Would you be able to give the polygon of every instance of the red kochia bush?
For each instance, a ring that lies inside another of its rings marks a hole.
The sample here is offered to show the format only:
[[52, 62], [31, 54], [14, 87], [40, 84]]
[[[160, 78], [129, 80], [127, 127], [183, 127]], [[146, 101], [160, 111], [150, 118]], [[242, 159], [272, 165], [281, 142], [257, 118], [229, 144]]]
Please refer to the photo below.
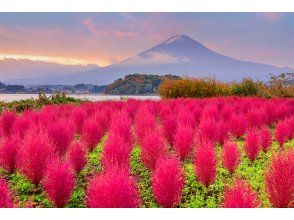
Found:
[[11, 133], [13, 125], [16, 119], [16, 115], [15, 112], [4, 111], [1, 116], [0, 119], [0, 136], [9, 136]]
[[132, 124], [131, 120], [126, 111], [120, 111], [113, 116], [110, 124], [109, 133], [121, 135], [125, 140], [126, 142], [131, 144], [133, 142], [133, 138], [131, 130], [131, 126]]
[[273, 157], [268, 169], [265, 175], [265, 181], [269, 199], [273, 206], [278, 208], [293, 207], [294, 199], [294, 149], [285, 152], [281, 152]]
[[15, 121], [13, 125], [12, 130], [13, 135], [17, 135], [21, 137], [22, 138], [23, 138], [26, 132], [30, 127], [32, 125], [32, 121], [33, 119], [27, 116], [22, 115], [24, 116], [20, 117], [18, 117]]
[[116, 169], [111, 169], [106, 172], [101, 174], [97, 174], [93, 179], [89, 181], [88, 188], [86, 195], [86, 202], [88, 207], [93, 208], [134, 208], [139, 207], [140, 199], [136, 184], [133, 178], [124, 170], [115, 168]]
[[86, 114], [85, 110], [84, 110], [80, 107], [78, 107], [74, 109], [71, 115], [71, 118], [75, 125], [75, 129], [77, 133], [81, 132], [83, 125], [85, 119], [87, 115]]
[[290, 129], [287, 123], [283, 121], [279, 123], [278, 123], [275, 130], [275, 137], [280, 147], [283, 147], [284, 143], [289, 139], [290, 135]]
[[53, 148], [47, 135], [43, 132], [37, 131], [37, 127], [29, 130], [25, 136], [22, 144], [19, 149], [17, 165], [22, 173], [25, 174], [36, 186], [41, 181], [46, 170], [47, 162], [52, 158], [53, 152]]
[[92, 151], [96, 146], [99, 142], [103, 136], [103, 129], [99, 121], [94, 120], [94, 118], [87, 118], [89, 119], [85, 120], [82, 128], [81, 139], [86, 145], [86, 148], [90, 151]]
[[266, 111], [262, 105], [261, 108], [257, 108], [255, 107], [250, 110], [247, 114], [247, 118], [249, 126], [252, 128], [259, 128], [268, 124], [268, 117]]
[[258, 132], [254, 130], [252, 130], [248, 132], [246, 137], [245, 140], [245, 145], [244, 147], [246, 155], [248, 156], [251, 161], [254, 161], [258, 155], [260, 147], [260, 140]]
[[238, 166], [240, 162], [240, 152], [238, 149], [237, 143], [235, 142], [226, 142], [223, 147], [223, 155], [222, 153], [223, 161], [223, 165], [230, 173], [231, 174], [235, 171]]
[[142, 149], [141, 155], [143, 164], [149, 169], [154, 170], [157, 160], [161, 157], [162, 157], [168, 153], [168, 150], [163, 137], [161, 130], [157, 128], [153, 128], [155, 129], [149, 131], [145, 136], [141, 144], [141, 151]]
[[242, 180], [243, 179], [239, 178], [235, 181], [234, 185], [230, 188], [226, 187], [225, 191], [224, 198], [222, 205], [222, 207], [227, 208], [258, 208], [260, 204], [260, 202], [257, 198], [257, 193], [252, 191], [250, 185]]
[[0, 146], [0, 166], [4, 168], [7, 172], [12, 173], [13, 173], [16, 167], [17, 155], [18, 148], [20, 143], [20, 138], [17, 136], [12, 136], [9, 138], [7, 137], [2, 140]]
[[265, 128], [261, 130], [260, 133], [260, 143], [261, 147], [264, 152], [267, 152], [271, 145], [271, 134], [269, 129], [267, 128]]
[[8, 184], [4, 178], [3, 180], [0, 176], [0, 208], [14, 208], [13, 203], [11, 195]]
[[73, 168], [76, 173], [78, 173], [83, 169], [87, 162], [87, 157], [83, 144], [80, 142], [75, 141], [70, 145], [69, 158], [69, 162]]
[[199, 142], [196, 150], [195, 161], [195, 168], [196, 178], [203, 184], [207, 187], [208, 186], [213, 183], [216, 177], [217, 160], [215, 151], [214, 146], [215, 145], [210, 142], [201, 142], [200, 144]]
[[49, 137], [50, 138], [55, 149], [55, 153], [60, 156], [63, 157], [66, 152], [74, 136], [73, 130], [68, 121], [62, 120], [57, 122], [56, 122], [48, 126], [47, 130]]
[[216, 138], [215, 138], [218, 143], [222, 144], [229, 139], [229, 128], [226, 121], [219, 121], [217, 124], [216, 128], [217, 128], [216, 134]]
[[231, 116], [234, 112], [234, 107], [232, 105], [228, 104], [227, 104], [225, 105], [224, 105], [221, 111], [221, 117], [223, 121], [229, 121]]
[[109, 169], [115, 167], [119, 167], [124, 169], [129, 170], [130, 162], [130, 158], [132, 147], [125, 139], [122, 135], [116, 134], [110, 134], [107, 141], [104, 146], [104, 148], [102, 154], [102, 163], [105, 169]]
[[179, 126], [178, 124], [177, 130], [174, 136], [173, 147], [175, 152], [179, 157], [182, 160], [184, 160], [192, 154], [194, 143], [194, 130], [189, 126], [185, 126], [187, 125], [180, 124]]
[[198, 140], [202, 141], [207, 142], [207, 141], [215, 143], [217, 140], [217, 122], [213, 120], [209, 119], [204, 119], [206, 120], [201, 120], [198, 129]]
[[69, 163], [63, 163], [58, 160], [58, 159], [54, 159], [56, 160], [51, 161], [45, 176], [43, 184], [44, 186], [45, 191], [48, 197], [55, 206], [59, 208], [64, 206], [67, 203], [70, 198], [75, 185], [75, 181], [73, 171], [72, 171]]
[[230, 119], [228, 123], [229, 125], [229, 129], [232, 134], [238, 138], [240, 138], [245, 133], [247, 128], [247, 124], [245, 116], [242, 114], [233, 114]]
[[175, 158], [168, 158], [164, 159], [159, 159], [156, 167], [155, 171], [152, 176], [152, 184], [153, 192], [158, 203], [163, 207], [168, 208], [175, 207], [181, 202], [182, 193], [185, 183], [185, 176], [180, 165], [179, 161]]
[[139, 109], [136, 116], [135, 117], [134, 125], [135, 129], [135, 133], [136, 137], [137, 138], [139, 143], [141, 144], [141, 143], [145, 137], [146, 134], [155, 127], [156, 127], [156, 124], [155, 115], [154, 115], [149, 111], [144, 108], [140, 109]]
[[168, 115], [161, 118], [161, 122], [163, 127], [163, 132], [167, 141], [170, 145], [173, 145], [174, 134], [177, 129], [177, 125], [175, 117], [172, 115]]
[[190, 126], [191, 128], [195, 128], [196, 125], [196, 121], [192, 112], [188, 109], [184, 108], [180, 108], [177, 112], [176, 114], [177, 118], [177, 122], [185, 125], [186, 126]]

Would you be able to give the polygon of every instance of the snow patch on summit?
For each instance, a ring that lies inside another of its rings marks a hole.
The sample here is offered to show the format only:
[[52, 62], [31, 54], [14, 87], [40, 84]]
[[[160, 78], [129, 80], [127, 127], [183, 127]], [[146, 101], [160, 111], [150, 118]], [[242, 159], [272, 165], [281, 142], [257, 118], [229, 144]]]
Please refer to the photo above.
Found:
[[188, 37], [184, 35], [178, 35], [174, 36], [170, 38], [163, 43], [167, 44], [170, 44], [174, 42], [184, 42]]

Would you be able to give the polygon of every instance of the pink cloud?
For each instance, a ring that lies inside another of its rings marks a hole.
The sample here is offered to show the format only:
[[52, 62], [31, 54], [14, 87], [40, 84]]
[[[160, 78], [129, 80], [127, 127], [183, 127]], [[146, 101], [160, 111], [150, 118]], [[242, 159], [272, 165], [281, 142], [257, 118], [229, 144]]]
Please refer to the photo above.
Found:
[[100, 28], [96, 27], [96, 26], [92, 19], [90, 18], [86, 18], [82, 20], [81, 23], [91, 32], [97, 35], [106, 34], [107, 34], [106, 32], [101, 30]]
[[124, 31], [115, 31], [115, 33], [114, 33], [116, 37], [121, 38], [136, 37], [138, 34], [134, 32], [128, 31], [122, 32]]
[[280, 20], [281, 16], [282, 18], [282, 13], [269, 12], [265, 12], [263, 13], [258, 13], [258, 16], [266, 20], [271, 21], [276, 21]]

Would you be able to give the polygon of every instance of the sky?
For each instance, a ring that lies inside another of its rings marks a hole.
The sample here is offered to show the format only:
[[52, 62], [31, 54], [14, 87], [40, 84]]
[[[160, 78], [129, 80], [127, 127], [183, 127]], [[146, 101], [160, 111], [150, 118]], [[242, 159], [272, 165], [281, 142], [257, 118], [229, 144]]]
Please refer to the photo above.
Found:
[[237, 59], [271, 64], [281, 67], [285, 66], [294, 67], [294, 13], [0, 13], [0, 59], [12, 58], [54, 62], [65, 64], [96, 64], [100, 66], [105, 66], [126, 59], [152, 47], [161, 42], [175, 35], [184, 34], [196, 40], [214, 51]]

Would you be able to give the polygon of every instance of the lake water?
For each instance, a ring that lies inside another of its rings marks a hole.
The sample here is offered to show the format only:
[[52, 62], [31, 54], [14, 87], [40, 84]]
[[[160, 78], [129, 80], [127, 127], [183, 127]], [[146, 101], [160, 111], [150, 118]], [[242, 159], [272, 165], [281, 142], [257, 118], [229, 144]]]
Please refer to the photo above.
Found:
[[[81, 99], [85, 99], [90, 101], [94, 101], [113, 100], [119, 100], [122, 98], [130, 98], [144, 100], [159, 100], [160, 98], [159, 96], [155, 95], [145, 95], [147, 96], [139, 95], [112, 95], [92, 94], [69, 94], [68, 96]], [[38, 94], [0, 94], [0, 101], [8, 102], [26, 99], [33, 98], [38, 98]]]

